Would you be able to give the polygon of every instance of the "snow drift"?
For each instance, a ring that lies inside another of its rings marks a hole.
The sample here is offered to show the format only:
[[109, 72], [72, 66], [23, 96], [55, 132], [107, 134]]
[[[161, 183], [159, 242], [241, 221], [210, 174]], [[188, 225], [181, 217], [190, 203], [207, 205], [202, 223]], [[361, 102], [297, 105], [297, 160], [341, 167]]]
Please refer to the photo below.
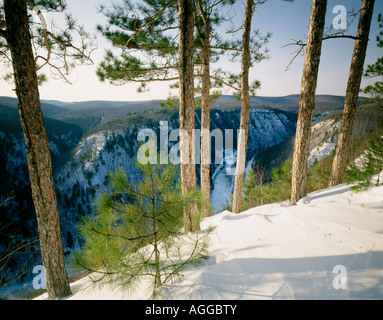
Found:
[[[190, 268], [186, 270], [181, 281], [163, 287], [164, 299], [218, 299], [222, 300], [231, 299], [383, 299], [383, 185], [360, 193], [352, 193], [348, 185], [343, 184], [338, 186], [311, 193], [293, 206], [287, 202], [271, 204], [258, 207], [236, 214], [225, 211], [203, 220], [202, 229], [212, 226], [217, 227], [211, 236], [210, 257], [200, 269]], [[73, 296], [68, 299], [147, 299], [150, 293], [141, 288], [132, 293], [117, 291], [109, 285], [98, 291], [87, 287], [87, 278], [72, 283]]]

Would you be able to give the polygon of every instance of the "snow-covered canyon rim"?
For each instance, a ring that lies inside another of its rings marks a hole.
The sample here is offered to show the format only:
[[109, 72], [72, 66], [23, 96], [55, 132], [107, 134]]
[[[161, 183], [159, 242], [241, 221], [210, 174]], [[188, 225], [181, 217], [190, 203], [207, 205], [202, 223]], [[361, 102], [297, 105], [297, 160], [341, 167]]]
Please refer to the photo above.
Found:
[[[343, 184], [334, 187], [314, 192], [299, 201], [296, 206], [289, 205], [288, 201], [260, 206], [238, 214], [225, 211], [205, 219], [202, 223], [202, 230], [215, 225], [215, 231], [210, 237], [209, 258], [199, 269], [189, 268], [184, 271], [182, 280], [162, 287], [163, 298], [169, 300], [204, 300], [303, 299], [307, 300], [383, 299], [383, 185], [358, 193], [351, 192], [349, 185]], [[67, 299], [79, 300], [88, 299], [148, 299], [150, 292], [143, 284], [132, 292], [125, 292], [106, 284], [100, 289], [88, 288], [87, 277], [71, 284], [73, 295]], [[42, 295], [37, 299], [45, 299], [46, 295]]]

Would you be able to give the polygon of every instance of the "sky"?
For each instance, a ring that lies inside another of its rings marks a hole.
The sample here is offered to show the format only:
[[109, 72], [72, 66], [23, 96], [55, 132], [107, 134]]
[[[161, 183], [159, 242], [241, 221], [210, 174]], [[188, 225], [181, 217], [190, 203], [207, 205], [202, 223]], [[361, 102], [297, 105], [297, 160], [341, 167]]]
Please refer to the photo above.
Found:
[[[269, 58], [255, 65], [250, 71], [250, 78], [260, 80], [262, 84], [257, 92], [258, 96], [283, 96], [291, 94], [299, 94], [303, 68], [304, 52], [296, 58], [288, 70], [286, 68], [295, 54], [296, 46], [284, 46], [296, 40], [306, 40], [309, 22], [311, 0], [296, 0], [292, 3], [279, 0], [269, 0], [257, 9], [253, 16], [252, 29], [258, 29], [264, 34], [271, 32], [272, 36], [268, 44]], [[108, 43], [96, 30], [96, 24], [105, 24], [105, 18], [97, 9], [99, 4], [111, 5], [111, 1], [93, 0], [67, 0], [68, 9], [79, 22], [84, 25], [87, 31], [96, 34], [98, 47], [92, 54], [93, 66], [77, 66], [70, 75], [71, 85], [61, 80], [52, 79], [49, 75], [49, 69], [44, 70], [49, 80], [40, 87], [40, 98], [47, 100], [58, 100], [67, 102], [93, 100], [136, 101], [159, 99], [166, 99], [170, 92], [169, 83], [151, 83], [148, 92], [137, 93], [137, 83], [130, 83], [118, 86], [112, 85], [107, 82], [100, 82], [95, 72], [104, 55], [105, 49], [110, 47]], [[349, 70], [354, 44], [353, 39], [331, 39], [323, 42], [317, 89], [317, 94], [345, 95]], [[374, 63], [378, 57], [383, 56], [383, 48], [377, 48], [375, 38], [378, 33], [377, 18], [378, 13], [383, 11], [383, 1], [376, 0], [365, 66]], [[326, 20], [326, 27], [330, 27], [337, 14], [332, 12], [335, 5], [343, 5], [349, 11], [359, 11], [361, 4], [361, 0], [328, 0]], [[245, 0], [238, 0], [233, 8], [235, 23], [240, 25], [243, 18], [244, 4]], [[3, 79], [0, 89], [0, 96], [8, 96], [15, 97], [14, 85], [6, 83]], [[223, 59], [218, 66], [239, 72], [241, 67], [240, 62], [232, 64]], [[357, 18], [348, 33], [355, 35], [357, 26]], [[362, 87], [374, 82], [377, 79], [363, 79]], [[6, 71], [3, 64], [0, 64], [0, 76], [3, 77]], [[223, 94], [232, 94], [224, 91]]]

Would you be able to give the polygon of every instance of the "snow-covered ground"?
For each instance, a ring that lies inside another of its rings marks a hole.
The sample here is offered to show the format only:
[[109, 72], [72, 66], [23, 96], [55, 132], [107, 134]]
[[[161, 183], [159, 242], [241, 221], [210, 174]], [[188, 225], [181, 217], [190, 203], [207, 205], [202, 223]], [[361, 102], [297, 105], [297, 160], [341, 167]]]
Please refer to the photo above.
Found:
[[[238, 214], [225, 211], [203, 220], [202, 229], [212, 225], [217, 227], [211, 236], [210, 257], [199, 269], [191, 268], [184, 272], [184, 277], [178, 282], [164, 286], [163, 291], [165, 299], [223, 299], [383, 299], [383, 185], [361, 193], [350, 192], [349, 186], [344, 184], [312, 193], [293, 206], [287, 202], [260, 206]], [[142, 288], [132, 293], [125, 293], [106, 286], [102, 290], [87, 289], [86, 277], [72, 284], [73, 295], [68, 299], [147, 299], [151, 293]]]
[[[338, 134], [336, 133], [340, 127], [340, 122], [335, 122], [334, 119], [327, 119], [325, 120], [316, 122], [311, 129], [312, 134], [311, 143], [310, 143], [312, 148], [310, 152], [308, 161], [308, 165], [311, 166], [316, 162], [314, 161], [320, 161], [324, 158], [330, 155], [336, 147], [337, 143], [336, 144]], [[320, 115], [322, 116], [326, 114]]]

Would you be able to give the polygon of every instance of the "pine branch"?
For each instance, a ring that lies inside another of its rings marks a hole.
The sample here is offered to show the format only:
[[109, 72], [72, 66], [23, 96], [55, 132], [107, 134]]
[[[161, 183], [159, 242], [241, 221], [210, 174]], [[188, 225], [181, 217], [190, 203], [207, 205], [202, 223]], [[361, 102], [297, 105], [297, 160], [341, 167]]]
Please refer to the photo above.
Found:
[[81, 50], [77, 47], [73, 45], [70, 43], [65, 43], [61, 41], [55, 36], [50, 32], [47, 32], [47, 33], [50, 37], [64, 48], [64, 55], [66, 55], [67, 49], [70, 48], [74, 49], [78, 54], [80, 56], [81, 56], [87, 60], [89, 60], [92, 65], [94, 63], [90, 56], [90, 54], [87, 55]]
[[211, 5], [212, 6], [207, 7], [205, 11], [208, 12], [212, 12], [213, 8], [217, 7], [218, 6], [224, 2], [226, 0], [220, 0], [216, 2]]
[[[302, 52], [307, 45], [307, 43], [304, 43], [300, 40], [295, 41], [297, 42], [290, 43], [283, 46], [281, 47], [295, 46], [299, 46], [300, 48], [296, 51], [294, 56], [289, 63], [286, 68], [285, 71], [287, 71], [294, 61]], [[341, 35], [332, 35], [326, 36], [322, 38], [322, 41], [332, 39], [337, 39], [341, 38], [357, 40], [359, 39], [356, 36], [340, 34]]]
[[349, 35], [339, 34], [341, 35], [331, 35], [323, 37], [322, 40], [334, 39], [339, 38], [345, 38], [354, 40], [358, 40], [359, 38], [355, 36]]
[[[160, 81], [158, 82], [170, 81], [174, 81], [179, 80], [179, 77], [174, 77], [170, 78], [153, 78], [145, 79], [147, 78], [141, 79], [136, 79], [128, 78], [130, 79], [125, 79], [125, 81], [130, 82], [142, 83], [145, 82], [153, 82]], [[123, 71], [113, 71], [116, 72], [125, 72]]]
[[166, 67], [150, 68], [145, 69], [133, 70], [117, 70], [112, 72], [118, 72], [126, 74], [133, 73], [145, 73], [162, 71], [167, 70], [178, 70], [178, 66], [170, 66]]
[[[215, 46], [210, 46], [210, 49], [220, 50], [229, 51], [242, 52], [242, 49], [235, 48], [231, 48]], [[256, 56], [260, 58], [262, 55], [257, 52], [253, 51], [249, 51], [250, 54]]]
[[129, 241], [134, 241], [151, 237], [158, 233], [158, 231], [156, 231], [150, 234], [146, 235], [142, 235], [135, 237], [126, 237], [121, 235], [117, 235], [109, 233], [105, 233], [98, 230], [97, 231], [94, 227], [90, 230], [98, 234], [108, 237], [116, 238]]
[[[47, 52], [47, 57], [43, 59], [46, 61], [46, 64], [50, 62], [49, 61], [51, 56], [51, 47], [48, 40], [47, 25], [46, 21], [40, 9], [31, 1], [27, 1], [27, 3], [36, 13], [42, 24], [43, 28], [43, 35], [47, 49], [48, 53]], [[37, 56], [35, 59], [35, 64], [39, 58], [43, 58], [41, 56]]]
[[[253, 0], [252, 11], [252, 16], [254, 13], [257, 5], [261, 5], [267, 2], [267, 0], [260, 0], [256, 2], [254, 1]], [[239, 28], [232, 30], [227, 31], [228, 34], [232, 33], [236, 33], [244, 28], [244, 21], [241, 26]]]
[[[83, 39], [87, 36], [81, 28], [76, 27], [75, 22], [69, 15], [67, 16], [68, 22], [68, 28], [77, 31], [81, 38], [81, 48], [75, 46], [69, 41], [66, 43], [57, 36], [55, 36], [52, 32], [48, 31], [47, 22], [43, 14], [34, 1], [28, 0], [26, 2], [34, 11], [38, 17], [42, 26], [41, 35], [43, 39], [40, 43], [40, 40], [33, 44], [37, 52], [36, 44], [42, 47], [45, 47], [47, 51], [46, 56], [38, 55], [35, 56], [36, 69], [39, 70], [46, 66], [48, 66], [57, 73], [58, 77], [71, 84], [67, 76], [69, 74], [70, 64], [68, 60], [69, 57], [76, 60], [86, 61], [93, 65], [93, 62], [90, 56], [95, 48], [91, 48], [88, 53], [85, 52], [87, 45]], [[44, 7], [47, 11], [62, 11], [66, 8], [62, 1], [54, 2], [44, 5]], [[51, 62], [54, 56], [55, 56], [64, 63], [60, 67], [56, 62]], [[62, 52], [57, 52], [53, 49], [55, 45], [60, 45]], [[39, 60], [43, 60], [43, 65], [37, 65]], [[73, 49], [73, 53], [68, 51]]]
[[170, 3], [164, 7], [158, 12], [153, 16], [150, 19], [147, 23], [138, 29], [134, 35], [130, 37], [124, 46], [125, 47], [127, 47], [132, 40], [136, 37], [147, 27], [154, 23], [154, 22], [157, 18], [157, 17], [161, 16], [164, 11], [171, 6], [172, 6], [178, 3], [175, 1]]
[[224, 84], [222, 85], [228, 86], [228, 87], [237, 91], [240, 91], [240, 88], [230, 84], [227, 82], [221, 79], [214, 76], [210, 76], [210, 80], [211, 79], [218, 82]]
[[[345, 35], [344, 32], [348, 29], [362, 9], [360, 9], [355, 13], [351, 14], [352, 18], [350, 22], [347, 25], [345, 30], [333, 33], [331, 34], [326, 34], [329, 33], [332, 29], [333, 28], [329, 28], [329, 30], [325, 32], [322, 38], [322, 41], [332, 39], [337, 39], [341, 38], [348, 39], [357, 40], [359, 39], [355, 36], [349, 35]], [[294, 46], [299, 46], [300, 48], [296, 51], [294, 56], [289, 63], [286, 68], [285, 70], [286, 72], [294, 61], [296, 59], [306, 46], [307, 44], [305, 43], [301, 40], [296, 40], [298, 41], [292, 40], [295, 42], [287, 44], [281, 47]]]
[[205, 11], [202, 7], [202, 0], [198, 0], [197, 3], [199, 11], [204, 22], [204, 25], [208, 25], [209, 23], [209, 22], [206, 12], [206, 2], [205, 5]]
[[[164, 283], [166, 283], [170, 278], [172, 276], [182, 269], [185, 265], [189, 264], [192, 260], [196, 258], [196, 252], [199, 246], [200, 242], [201, 241], [209, 235], [209, 232], [202, 237], [202, 240], [198, 238], [198, 234], [197, 236], [197, 240], [194, 243], [193, 249], [192, 251], [186, 260], [182, 261], [181, 259], [181, 263], [177, 264], [172, 264], [173, 269], [171, 273], [165, 278]], [[177, 266], [176, 267], [176, 268], [173, 267]]]

